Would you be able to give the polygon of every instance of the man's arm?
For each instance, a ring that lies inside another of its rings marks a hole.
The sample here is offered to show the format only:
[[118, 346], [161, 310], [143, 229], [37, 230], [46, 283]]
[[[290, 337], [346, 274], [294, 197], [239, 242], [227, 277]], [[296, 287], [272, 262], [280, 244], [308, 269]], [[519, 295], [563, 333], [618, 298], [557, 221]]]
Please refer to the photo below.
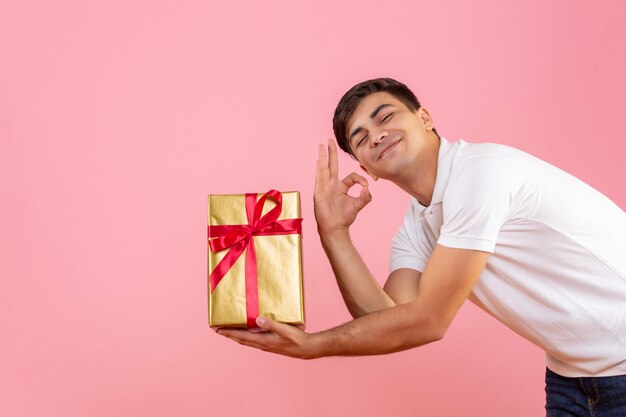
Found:
[[340, 290], [346, 305], [353, 318], [357, 318], [369, 313], [411, 301], [416, 298], [418, 284], [421, 273], [411, 269], [399, 269], [392, 272], [389, 276], [384, 287], [379, 284], [367, 267], [351, 241], [349, 236], [346, 232], [344, 236], [337, 236], [333, 239], [322, 239], [323, 246], [330, 262]]
[[[414, 300], [417, 295], [417, 285], [421, 274], [417, 271], [406, 269], [396, 270], [390, 274], [383, 289], [365, 264], [349, 237], [349, 227], [354, 221], [359, 211], [372, 200], [366, 179], [353, 172], [340, 182], [338, 178], [338, 160], [335, 142], [329, 139], [328, 152], [320, 144], [317, 167], [314, 198], [316, 219], [321, 242], [332, 268], [345, 303], [349, 311], [354, 318], [376, 311]], [[359, 196], [355, 198], [348, 195], [348, 190], [357, 183], [363, 187]]]
[[[338, 161], [336, 147], [334, 141], [328, 140], [328, 155], [324, 146], [320, 145], [317, 163], [314, 197], [315, 216], [322, 245], [329, 260], [345, 303], [353, 318], [396, 305], [395, 299], [383, 289], [368, 269], [351, 241], [349, 234], [349, 227], [354, 221], [359, 211], [371, 201], [367, 180], [356, 173], [352, 173], [342, 180], [338, 180]], [[363, 189], [358, 197], [348, 196], [348, 190], [358, 183]], [[394, 281], [398, 281], [398, 276], [403, 274], [396, 274]]]
[[219, 330], [219, 334], [225, 335], [242, 344], [283, 355], [308, 359], [326, 356], [350, 356], [383, 354], [399, 351], [426, 344], [443, 338], [454, 317], [478, 280], [489, 256], [488, 252], [460, 249], [455, 249], [437, 245], [433, 251], [420, 280], [419, 292], [415, 300], [371, 313], [338, 327], [317, 333], [308, 334], [295, 327], [267, 319], [258, 320], [261, 327], [272, 333], [251, 333], [246, 331], [228, 330]]
[[383, 288], [386, 293], [394, 300], [395, 304], [403, 304], [411, 302], [416, 299], [418, 294], [419, 284], [421, 277], [421, 272], [407, 268], [401, 268], [393, 271], [389, 276]]
[[419, 346], [442, 339], [457, 313], [478, 280], [489, 256], [488, 252], [460, 249], [455, 249], [437, 245], [434, 249], [420, 281], [419, 292], [415, 300], [365, 316], [341, 326], [314, 335], [315, 354], [322, 356], [371, 355], [395, 352]]

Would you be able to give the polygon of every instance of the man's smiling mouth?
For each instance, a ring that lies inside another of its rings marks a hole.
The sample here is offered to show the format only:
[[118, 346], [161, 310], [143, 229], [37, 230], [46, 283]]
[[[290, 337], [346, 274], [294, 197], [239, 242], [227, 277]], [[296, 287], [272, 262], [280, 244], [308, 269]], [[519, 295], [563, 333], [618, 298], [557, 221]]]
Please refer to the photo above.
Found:
[[378, 157], [378, 159], [380, 159], [389, 151], [396, 147], [398, 143], [403, 139], [401, 138], [399, 138], [399, 139], [389, 145], [384, 149], [381, 152]]

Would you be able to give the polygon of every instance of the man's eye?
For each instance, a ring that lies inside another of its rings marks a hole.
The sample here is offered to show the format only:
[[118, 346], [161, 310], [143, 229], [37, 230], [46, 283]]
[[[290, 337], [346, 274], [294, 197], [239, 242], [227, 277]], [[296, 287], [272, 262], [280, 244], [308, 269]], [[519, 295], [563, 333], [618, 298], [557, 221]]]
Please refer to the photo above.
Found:
[[357, 148], [359, 146], [364, 142], [367, 137], [367, 135], [365, 136], [360, 140], [359, 141], [357, 144]]
[[381, 122], [385, 122], [387, 119], [391, 117], [393, 113], [391, 113], [389, 114], [382, 119]]

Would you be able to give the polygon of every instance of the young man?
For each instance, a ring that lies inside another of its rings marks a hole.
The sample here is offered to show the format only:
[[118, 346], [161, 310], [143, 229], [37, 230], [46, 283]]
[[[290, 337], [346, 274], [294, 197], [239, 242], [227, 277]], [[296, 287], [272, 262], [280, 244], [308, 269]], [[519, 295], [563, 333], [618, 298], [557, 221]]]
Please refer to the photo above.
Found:
[[[347, 307], [355, 319], [344, 325], [315, 334], [259, 317], [257, 323], [269, 334], [220, 329], [219, 333], [246, 345], [288, 356], [308, 359], [336, 355], [375, 355], [408, 349], [441, 339], [466, 298], [547, 352], [546, 386], [548, 415], [608, 415], [626, 415], [626, 213], [602, 194], [565, 172], [522, 151], [501, 144], [450, 142], [436, 133], [431, 116], [406, 86], [392, 79], [375, 79], [356, 85], [341, 98], [332, 121], [339, 146], [355, 158], [371, 179], [388, 179], [412, 196], [404, 221], [392, 242], [390, 274], [382, 289], [357, 253], [348, 232], [359, 211], [371, 201], [367, 180], [354, 172], [339, 181], [336, 149], [333, 140], [319, 149], [314, 201], [319, 234]], [[358, 198], [348, 196], [348, 189], [358, 184], [362, 187]]]

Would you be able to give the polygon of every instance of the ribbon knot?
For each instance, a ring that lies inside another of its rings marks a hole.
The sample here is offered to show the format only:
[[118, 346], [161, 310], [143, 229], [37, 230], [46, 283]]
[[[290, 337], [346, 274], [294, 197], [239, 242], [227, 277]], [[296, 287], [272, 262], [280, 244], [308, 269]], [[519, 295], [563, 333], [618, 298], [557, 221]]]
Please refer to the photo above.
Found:
[[[257, 201], [257, 194], [245, 194], [245, 204], [248, 224], [238, 225], [224, 225], [208, 226], [208, 242], [211, 252], [216, 252], [230, 248], [226, 254], [210, 274], [209, 279], [211, 291], [215, 288], [245, 250], [246, 312], [248, 327], [256, 327], [255, 320], [258, 315], [258, 277], [255, 246], [253, 236], [260, 236], [294, 234], [300, 234], [302, 219], [277, 220], [282, 210], [282, 194], [275, 190], [270, 190]], [[267, 197], [276, 201], [276, 206], [262, 217], [262, 213]]]

